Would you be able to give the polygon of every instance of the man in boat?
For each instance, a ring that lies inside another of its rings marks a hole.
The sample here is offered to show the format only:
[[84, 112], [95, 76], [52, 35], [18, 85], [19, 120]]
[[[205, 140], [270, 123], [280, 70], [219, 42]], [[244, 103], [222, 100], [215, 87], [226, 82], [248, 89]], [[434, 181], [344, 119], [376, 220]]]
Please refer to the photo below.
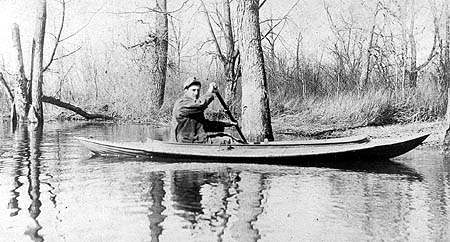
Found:
[[201, 84], [196, 77], [190, 77], [183, 83], [184, 95], [175, 102], [172, 115], [172, 125], [170, 137], [171, 141], [183, 143], [213, 143], [222, 142], [224, 137], [229, 140], [234, 138], [230, 135], [223, 133], [225, 127], [230, 127], [237, 124], [233, 122], [229, 122], [211, 121], [205, 118], [204, 113], [205, 110], [214, 99], [214, 94], [219, 91], [215, 82], [210, 83], [208, 90], [204, 95], [200, 96], [200, 92]]

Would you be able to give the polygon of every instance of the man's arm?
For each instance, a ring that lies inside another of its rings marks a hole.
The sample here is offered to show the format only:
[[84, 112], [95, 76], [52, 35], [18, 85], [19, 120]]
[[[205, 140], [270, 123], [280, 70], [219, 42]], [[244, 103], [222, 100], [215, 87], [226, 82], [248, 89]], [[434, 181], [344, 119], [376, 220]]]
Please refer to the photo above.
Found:
[[212, 101], [213, 101], [214, 97], [212, 93], [207, 93], [199, 98], [199, 99], [195, 100], [187, 97], [180, 100], [177, 104], [179, 107], [179, 115], [182, 116], [188, 116], [190, 115], [202, 113], [209, 105]]
[[230, 121], [215, 121], [207, 120], [204, 126], [206, 132], [223, 132], [225, 127], [231, 127], [236, 125], [237, 123]]

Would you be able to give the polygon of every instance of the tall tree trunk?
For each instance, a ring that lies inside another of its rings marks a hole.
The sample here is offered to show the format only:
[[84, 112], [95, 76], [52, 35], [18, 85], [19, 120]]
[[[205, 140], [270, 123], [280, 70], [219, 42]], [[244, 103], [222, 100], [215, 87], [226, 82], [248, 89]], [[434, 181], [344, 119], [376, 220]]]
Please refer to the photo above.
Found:
[[168, 40], [168, 27], [167, 4], [167, 0], [156, 0], [156, 38], [155, 47], [156, 69], [151, 80], [150, 92], [149, 95], [155, 98], [151, 98], [150, 109], [159, 109], [163, 105], [166, 79], [167, 67]]
[[25, 76], [24, 70], [23, 55], [21, 45], [19, 25], [13, 23], [12, 30], [12, 37], [14, 56], [13, 60], [14, 92], [12, 105], [11, 110], [11, 118], [13, 130], [17, 125], [17, 123], [23, 123], [27, 122], [27, 118], [29, 109], [28, 84], [29, 85], [28, 81]]
[[259, 0], [241, 0], [238, 4], [239, 28], [239, 40], [241, 56], [242, 74], [242, 125], [243, 131], [249, 141], [260, 141], [266, 138], [273, 141], [273, 136], [271, 124], [271, 119], [269, 105], [269, 99], [267, 87], [266, 70], [265, 72], [263, 52], [261, 45], [261, 41], [259, 21]]
[[442, 81], [447, 92], [447, 101], [446, 120], [448, 127], [445, 134], [444, 139], [444, 150], [446, 153], [450, 153], [450, 15], [449, 11], [450, 11], [447, 0], [444, 4], [444, 29], [441, 35], [441, 49], [440, 56], [441, 60], [440, 61], [442, 77]]
[[232, 105], [235, 98], [238, 74], [236, 71], [236, 59], [238, 58], [237, 53], [235, 50], [234, 45], [235, 43], [231, 21], [230, 0], [223, 0], [223, 8], [224, 20], [225, 34], [226, 52], [225, 61], [223, 62], [226, 79], [225, 97], [225, 101], [228, 106], [233, 110], [234, 105]]
[[32, 67], [33, 71], [32, 73], [31, 96], [31, 109], [28, 118], [30, 122], [34, 122], [39, 125], [43, 125], [43, 112], [42, 99], [43, 91], [42, 93], [43, 73], [43, 53], [44, 41], [46, 22], [46, 0], [39, 0], [39, 6], [38, 4], [35, 32], [33, 40], [33, 60]]
[[449, 5], [448, 1], [445, 1], [444, 12], [445, 21], [444, 34], [444, 46], [443, 50], [444, 60], [444, 82], [446, 83], [448, 99], [447, 100], [447, 121], [450, 125], [450, 13]]

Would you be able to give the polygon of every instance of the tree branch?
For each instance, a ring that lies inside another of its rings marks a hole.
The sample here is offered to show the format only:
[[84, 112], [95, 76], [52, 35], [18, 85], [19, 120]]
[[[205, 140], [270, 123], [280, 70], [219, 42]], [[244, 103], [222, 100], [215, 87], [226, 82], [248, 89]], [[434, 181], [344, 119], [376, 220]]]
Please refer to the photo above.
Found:
[[151, 12], [156, 13], [162, 14], [166, 14], [171, 15], [169, 14], [175, 13], [182, 10], [185, 6], [190, 0], [185, 0], [178, 9], [171, 11], [161, 11], [153, 8], [147, 7], [140, 7], [145, 10], [143, 11], [135, 11], [117, 12], [109, 12], [107, 13], [114, 14], [118, 14], [122, 15], [129, 14], [146, 14]]
[[262, 3], [259, 4], [259, 9], [261, 9], [266, 2], [268, 0], [263, 0]]
[[66, 4], [65, 0], [62, 0], [61, 5], [62, 3], [62, 15], [60, 28], [56, 37], [55, 45], [52, 52], [49, 62], [43, 69], [43, 72], [47, 71], [47, 70], [50, 66], [54, 60], [54, 59], [58, 45], [59, 45], [60, 40], [64, 25], [65, 20], [65, 16]]
[[71, 55], [75, 53], [81, 49], [82, 47], [83, 46], [79, 46], [77, 49], [67, 54], [61, 56], [57, 58], [54, 58], [54, 60], [58, 60]]
[[218, 56], [222, 63], [225, 63], [226, 59], [223, 55], [221, 50], [217, 39], [212, 26], [208, 12], [204, 3], [203, 0], [201, 0], [202, 7], [204, 8], [205, 17], [206, 17], [209, 27], [211, 36], [216, 47], [217, 53]]
[[435, 16], [433, 17], [434, 27], [434, 34], [433, 45], [431, 49], [430, 53], [426, 61], [418, 67], [417, 68], [419, 71], [429, 64], [434, 57], [435, 57], [437, 53], [435, 51], [437, 44], [437, 43], [439, 36], [439, 25], [437, 16]]
[[80, 32], [90, 24], [90, 23], [93, 19], [100, 11], [103, 7], [104, 5], [96, 11], [90, 18], [87, 23], [80, 28], [76, 31], [70, 35], [60, 40], [60, 42], [62, 42], [74, 36]]
[[87, 119], [87, 120], [96, 119], [100, 119], [111, 120], [114, 118], [112, 117], [107, 115], [99, 114], [92, 114], [88, 113], [80, 108], [75, 106], [71, 104], [60, 100], [53, 97], [45, 96], [43, 96], [42, 99], [43, 102], [47, 103], [70, 110], [83, 117]]
[[[278, 20], [279, 22], [273, 26], [269, 30], [264, 36], [261, 40], [265, 39], [271, 32], [272, 31], [280, 24], [284, 21], [284, 25], [283, 26], [277, 35], [276, 39], [280, 35], [286, 23], [286, 20], [288, 20], [288, 17], [290, 13], [294, 8], [296, 6], [297, 6], [300, 1], [301, 0], [297, 0], [286, 13], [282, 18], [276, 19], [269, 19], [265, 20], [260, 23], [261, 24], [268, 21]], [[265, 3], [265, 1], [261, 4], [261, 5]]]
[[5, 80], [3, 76], [3, 73], [0, 72], [0, 81], [4, 86], [6, 90], [7, 94], [11, 101], [12, 103], [14, 99], [14, 96], [11, 90]]

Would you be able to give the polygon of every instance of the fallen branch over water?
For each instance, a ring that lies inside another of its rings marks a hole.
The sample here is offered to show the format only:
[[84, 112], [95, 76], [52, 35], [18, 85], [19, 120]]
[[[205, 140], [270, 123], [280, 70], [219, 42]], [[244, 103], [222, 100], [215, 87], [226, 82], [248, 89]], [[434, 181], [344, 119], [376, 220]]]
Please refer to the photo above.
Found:
[[112, 117], [107, 115], [101, 114], [94, 114], [88, 113], [79, 107], [75, 106], [71, 104], [60, 100], [53, 97], [45, 96], [43, 96], [42, 99], [43, 102], [55, 105], [56, 106], [64, 108], [72, 111], [88, 120], [95, 119], [100, 119], [111, 120], [114, 118]]

